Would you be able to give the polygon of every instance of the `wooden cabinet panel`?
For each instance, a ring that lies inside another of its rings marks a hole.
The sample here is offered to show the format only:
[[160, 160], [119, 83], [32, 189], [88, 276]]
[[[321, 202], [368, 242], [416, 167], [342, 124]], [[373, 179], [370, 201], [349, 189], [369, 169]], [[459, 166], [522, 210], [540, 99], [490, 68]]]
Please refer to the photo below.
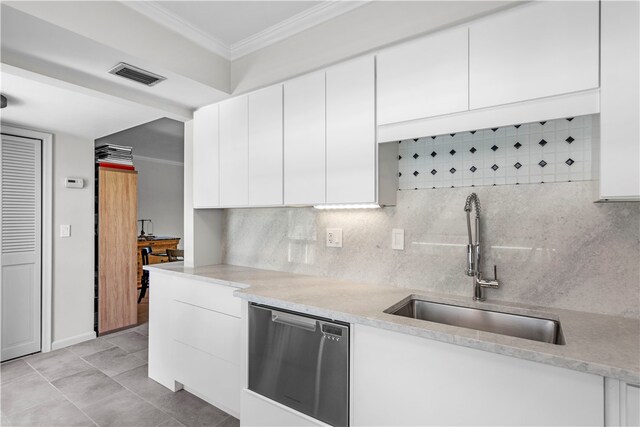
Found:
[[468, 110], [468, 29], [464, 27], [446, 31], [395, 46], [380, 52], [377, 56], [377, 115], [378, 125], [405, 121], [463, 111]]
[[102, 333], [137, 324], [137, 255], [137, 172], [103, 168], [99, 168], [98, 177], [99, 230], [98, 247], [98, 270], [99, 274], [98, 291], [99, 306], [98, 311], [98, 332]]
[[312, 74], [284, 83], [284, 203], [290, 205], [311, 205], [325, 202], [325, 72]]
[[247, 206], [248, 204], [248, 96], [241, 96], [220, 103], [220, 207]]
[[194, 113], [193, 138], [193, 204], [195, 208], [214, 207], [219, 206], [219, 104], [213, 104], [201, 108]]
[[375, 86], [375, 65], [373, 57], [365, 57], [327, 69], [326, 75], [326, 203], [369, 203], [376, 202], [376, 177]]
[[469, 108], [475, 109], [569, 93], [599, 87], [599, 1], [559, 2], [532, 2], [474, 22], [469, 29]]
[[[604, 418], [604, 382], [602, 377], [468, 348], [360, 325], [355, 325], [354, 331], [352, 400], [354, 417], [353, 424], [361, 426], [389, 425], [602, 425]], [[497, 407], [487, 408], [488, 402], [480, 396], [488, 397]]]
[[276, 85], [249, 95], [249, 118], [248, 122], [249, 130], [249, 206], [281, 205], [283, 200], [283, 85]]

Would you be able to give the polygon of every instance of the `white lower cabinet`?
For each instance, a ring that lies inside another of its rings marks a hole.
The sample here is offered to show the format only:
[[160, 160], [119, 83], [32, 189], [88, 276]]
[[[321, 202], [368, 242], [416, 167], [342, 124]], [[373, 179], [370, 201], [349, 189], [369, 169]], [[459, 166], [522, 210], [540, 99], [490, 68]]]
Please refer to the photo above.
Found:
[[150, 281], [154, 296], [150, 297], [149, 320], [149, 377], [174, 391], [183, 387], [215, 406], [236, 417], [240, 416], [240, 371], [241, 347], [240, 300], [233, 296], [234, 288], [159, 273], [150, 272]]
[[605, 384], [605, 426], [610, 427], [636, 427], [640, 425], [640, 386], [630, 384], [614, 379], [607, 378]]
[[353, 347], [352, 424], [358, 426], [395, 425], [602, 425], [604, 419], [603, 378], [598, 376], [407, 335], [355, 324]]
[[241, 403], [242, 409], [242, 414], [240, 420], [241, 426], [274, 426], [287, 427], [326, 426], [328, 425], [318, 420], [305, 415], [247, 389], [242, 390], [242, 399]]

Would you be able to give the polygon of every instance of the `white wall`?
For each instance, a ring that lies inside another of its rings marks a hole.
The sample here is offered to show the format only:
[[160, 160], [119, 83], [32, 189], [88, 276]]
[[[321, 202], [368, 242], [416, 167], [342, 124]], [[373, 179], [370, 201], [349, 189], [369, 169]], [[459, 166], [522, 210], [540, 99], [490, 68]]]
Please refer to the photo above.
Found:
[[183, 248], [183, 241], [184, 211], [183, 207], [184, 199], [184, 167], [181, 163], [149, 158], [135, 157], [134, 163], [138, 173], [138, 218], [148, 218], [153, 220], [153, 233], [157, 236], [166, 236], [177, 237], [181, 239], [179, 247]]
[[[53, 146], [53, 273], [52, 347], [55, 349], [94, 337], [93, 327], [94, 299], [94, 141], [65, 134], [59, 133], [54, 135]], [[68, 189], [64, 187], [64, 177], [79, 177], [86, 181], [83, 189]], [[59, 237], [60, 224], [71, 224], [71, 237], [65, 238]]]

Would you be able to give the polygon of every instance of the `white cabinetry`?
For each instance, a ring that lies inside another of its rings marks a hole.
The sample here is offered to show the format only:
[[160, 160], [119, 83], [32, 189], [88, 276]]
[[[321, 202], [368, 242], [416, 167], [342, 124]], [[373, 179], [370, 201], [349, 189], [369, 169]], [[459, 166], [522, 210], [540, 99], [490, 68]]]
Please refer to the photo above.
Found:
[[248, 168], [249, 176], [249, 197], [248, 202], [249, 206], [281, 205], [283, 201], [283, 89], [281, 84], [250, 94], [248, 98], [249, 162]]
[[375, 65], [373, 56], [368, 56], [327, 69], [326, 75], [326, 203], [376, 203], [376, 148], [375, 113]]
[[395, 46], [377, 54], [378, 106], [378, 125], [393, 123], [468, 110], [468, 29], [464, 27], [446, 31]]
[[597, 376], [435, 341], [355, 324], [354, 330], [352, 403], [353, 407], [353, 425], [363, 426], [386, 425], [602, 425], [604, 417], [603, 378]]
[[224, 207], [233, 206], [244, 206], [248, 205], [248, 105], [248, 96], [241, 96], [220, 103], [220, 160], [219, 164], [220, 170], [220, 205]]
[[219, 104], [214, 104], [200, 108], [194, 114], [193, 137], [193, 203], [195, 208], [218, 207], [219, 205]]
[[241, 427], [250, 426], [263, 427], [267, 426], [282, 427], [305, 427], [328, 426], [327, 424], [287, 407], [277, 402], [273, 401], [250, 390], [244, 389], [242, 392], [242, 412], [240, 420]]
[[311, 205], [325, 202], [325, 73], [321, 72], [304, 76], [284, 83], [284, 203], [288, 205]]
[[598, 66], [599, 56], [599, 1], [534, 2], [479, 20], [469, 26], [469, 108], [476, 109], [597, 88], [599, 84]]
[[630, 384], [614, 379], [606, 378], [605, 383], [605, 426], [610, 427], [636, 427], [640, 425], [640, 386]]
[[151, 271], [150, 279], [155, 293], [150, 303], [149, 346], [149, 377], [175, 391], [180, 385], [212, 404], [237, 417], [240, 412], [240, 340], [241, 334], [240, 315], [241, 301], [233, 296], [233, 288], [206, 282], [172, 276]]
[[598, 199], [623, 200], [640, 200], [640, 78], [640, 31], [639, 14], [640, 4], [636, 1], [602, 1], [601, 6], [601, 117], [599, 152], [593, 157], [599, 158], [600, 176]]

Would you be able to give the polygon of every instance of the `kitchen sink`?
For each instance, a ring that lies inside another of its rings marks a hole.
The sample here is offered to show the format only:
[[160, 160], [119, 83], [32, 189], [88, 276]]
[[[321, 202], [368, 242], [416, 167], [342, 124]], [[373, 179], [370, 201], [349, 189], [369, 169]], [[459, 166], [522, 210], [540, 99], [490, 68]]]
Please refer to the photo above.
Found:
[[555, 320], [468, 307], [438, 303], [414, 298], [397, 308], [395, 305], [385, 311], [391, 314], [454, 326], [516, 337], [548, 343], [559, 345], [565, 344], [559, 321]]

